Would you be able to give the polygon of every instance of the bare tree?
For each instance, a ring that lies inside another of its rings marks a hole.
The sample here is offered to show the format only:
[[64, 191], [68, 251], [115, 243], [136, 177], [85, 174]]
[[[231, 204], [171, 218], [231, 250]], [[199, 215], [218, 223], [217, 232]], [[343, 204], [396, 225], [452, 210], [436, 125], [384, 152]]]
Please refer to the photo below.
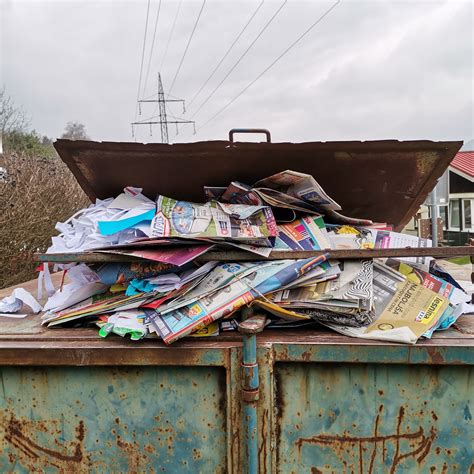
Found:
[[0, 136], [13, 132], [23, 132], [28, 128], [29, 122], [23, 109], [15, 104], [12, 98], [6, 94], [5, 86], [0, 91]]
[[63, 138], [73, 140], [88, 140], [89, 138], [86, 132], [85, 126], [82, 123], [73, 121], [67, 123], [64, 131], [60, 138]]

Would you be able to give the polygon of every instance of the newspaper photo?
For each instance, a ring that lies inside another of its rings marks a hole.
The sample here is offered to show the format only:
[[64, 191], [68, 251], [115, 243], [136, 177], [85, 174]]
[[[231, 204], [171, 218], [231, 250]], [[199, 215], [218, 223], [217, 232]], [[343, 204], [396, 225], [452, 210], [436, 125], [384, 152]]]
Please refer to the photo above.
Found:
[[[276, 237], [278, 230], [271, 209], [266, 206], [251, 206], [247, 209], [241, 205], [236, 208], [228, 206], [224, 208], [218, 203], [212, 202], [200, 204], [176, 200], [159, 195], [157, 199], [157, 211], [151, 223], [151, 237], [178, 237], [224, 239], [246, 240], [260, 238]], [[243, 219], [238, 217], [245, 214]]]
[[374, 242], [371, 230], [361, 227], [356, 227], [348, 225], [333, 225], [327, 224], [327, 235], [333, 249], [367, 249], [374, 248]]

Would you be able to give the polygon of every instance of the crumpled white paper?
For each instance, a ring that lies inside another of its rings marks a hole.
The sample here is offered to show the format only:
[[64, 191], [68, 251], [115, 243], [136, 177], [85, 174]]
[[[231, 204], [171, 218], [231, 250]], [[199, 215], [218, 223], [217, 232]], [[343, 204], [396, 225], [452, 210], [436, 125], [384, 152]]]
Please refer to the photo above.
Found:
[[25, 305], [29, 306], [34, 313], [38, 313], [42, 310], [42, 306], [38, 302], [28, 291], [23, 288], [17, 288], [13, 290], [11, 295], [0, 300], [0, 316], [19, 318], [24, 317], [28, 314], [18, 314], [18, 311]]
[[98, 221], [113, 221], [120, 220], [141, 207], [148, 209], [156, 204], [141, 193], [141, 188], [128, 187], [124, 188], [124, 193], [115, 198], [110, 198], [103, 200], [99, 199], [88, 207], [79, 211], [64, 222], [58, 222], [55, 227], [60, 234], [52, 237], [52, 245], [48, 248], [47, 253], [77, 252], [117, 244], [127, 243], [139, 237], [146, 237], [149, 225], [143, 227], [138, 224], [132, 228], [126, 229], [111, 235], [102, 235], [98, 230]]

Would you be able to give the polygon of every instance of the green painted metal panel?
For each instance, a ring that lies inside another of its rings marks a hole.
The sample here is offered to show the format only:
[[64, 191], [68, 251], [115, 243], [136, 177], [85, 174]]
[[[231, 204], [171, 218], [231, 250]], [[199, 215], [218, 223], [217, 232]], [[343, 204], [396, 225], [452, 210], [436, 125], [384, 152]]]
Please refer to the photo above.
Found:
[[227, 472], [226, 368], [214, 367], [151, 366], [147, 367], [50, 367], [46, 368], [24, 367], [4, 367], [0, 369], [2, 379], [2, 396], [0, 404], [0, 472], [26, 473], [31, 472], [98, 472]]
[[392, 344], [355, 345], [347, 344], [311, 344], [303, 343], [295, 345], [283, 344], [274, 344], [275, 358], [280, 361], [305, 362], [341, 362], [387, 364], [458, 365], [474, 365], [474, 352], [471, 347], [461, 345], [463, 341], [456, 341], [457, 345], [435, 346]]
[[275, 368], [275, 403], [276, 471], [283, 473], [431, 473], [472, 472], [474, 436], [472, 389], [472, 366], [457, 366], [372, 364], [276, 363]]

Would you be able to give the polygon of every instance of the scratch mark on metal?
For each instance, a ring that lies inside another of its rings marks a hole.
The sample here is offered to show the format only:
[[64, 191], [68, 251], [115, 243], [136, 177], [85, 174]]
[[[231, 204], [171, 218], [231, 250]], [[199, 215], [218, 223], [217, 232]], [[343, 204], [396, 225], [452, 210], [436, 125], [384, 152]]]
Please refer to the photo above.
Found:
[[62, 461], [79, 463], [83, 460], [82, 444], [85, 434], [84, 424], [81, 420], [76, 428], [76, 434], [77, 443], [73, 455], [66, 455], [54, 450], [41, 446], [29, 438], [22, 432], [21, 423], [12, 415], [6, 427], [6, 432], [5, 439], [21, 451], [27, 456], [34, 459], [38, 459], [40, 456], [38, 452], [43, 453]]
[[[394, 443], [395, 450], [389, 473], [394, 474], [402, 461], [410, 457], [414, 457], [419, 464], [425, 459], [431, 448], [433, 442], [437, 434], [433, 426], [427, 435], [422, 427], [412, 433], [401, 433], [401, 428], [405, 413], [404, 407], [400, 407], [397, 419], [396, 433], [383, 436], [378, 434], [381, 413], [383, 409], [381, 405], [374, 423], [374, 435], [365, 437], [344, 435], [330, 435], [322, 434], [307, 438], [300, 438], [295, 442], [300, 451], [303, 444], [325, 445], [331, 447], [336, 454], [341, 446], [349, 450], [356, 444], [358, 444], [358, 455], [359, 473], [364, 473], [363, 457], [364, 445], [372, 445], [372, 450], [370, 462], [367, 474], [373, 474], [378, 445], [382, 444], [382, 457], [385, 458], [385, 449], [386, 443]], [[400, 453], [400, 445], [401, 441], [410, 441], [414, 448], [404, 453]]]

